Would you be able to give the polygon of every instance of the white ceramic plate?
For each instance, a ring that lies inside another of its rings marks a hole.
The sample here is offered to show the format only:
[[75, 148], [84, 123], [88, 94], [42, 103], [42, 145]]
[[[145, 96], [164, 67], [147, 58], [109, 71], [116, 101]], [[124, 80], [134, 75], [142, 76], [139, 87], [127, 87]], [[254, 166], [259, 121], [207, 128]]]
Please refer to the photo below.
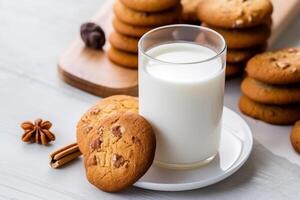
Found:
[[161, 168], [153, 164], [148, 171], [139, 181], [135, 183], [135, 186], [146, 189], [162, 191], [180, 191], [196, 189], [210, 185], [220, 181], [231, 175], [239, 169], [245, 162], [249, 156], [253, 145], [253, 140], [251, 130], [245, 121], [236, 113], [228, 108], [224, 107], [223, 114], [223, 120], [221, 138], [220, 146], [218, 155], [209, 164], [199, 168], [191, 170], [173, 170]]

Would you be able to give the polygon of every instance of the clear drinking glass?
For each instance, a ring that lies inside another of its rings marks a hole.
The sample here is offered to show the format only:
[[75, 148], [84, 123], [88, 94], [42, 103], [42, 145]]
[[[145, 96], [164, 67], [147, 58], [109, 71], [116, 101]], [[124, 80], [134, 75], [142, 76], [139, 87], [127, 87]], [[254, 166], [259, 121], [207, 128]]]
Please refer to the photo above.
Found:
[[226, 52], [226, 45], [222, 36], [211, 29], [199, 26], [178, 24], [160, 27], [150, 31], [141, 38], [138, 45], [139, 51], [139, 112], [143, 116], [152, 124], [157, 138], [157, 145], [155, 159], [155, 163], [163, 167], [179, 169], [183, 169], [197, 167], [209, 162], [215, 157], [218, 152], [221, 130], [221, 124], [223, 108], [223, 102], [225, 78]]

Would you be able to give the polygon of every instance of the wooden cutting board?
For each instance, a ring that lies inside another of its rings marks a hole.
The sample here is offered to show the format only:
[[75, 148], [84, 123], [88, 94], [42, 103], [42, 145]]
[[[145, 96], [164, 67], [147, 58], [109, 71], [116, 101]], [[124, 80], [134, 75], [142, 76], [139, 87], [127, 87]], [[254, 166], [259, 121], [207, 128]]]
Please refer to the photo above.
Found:
[[[124, 94], [137, 96], [138, 92], [138, 75], [137, 70], [120, 67], [110, 62], [105, 52], [108, 48], [109, 44], [107, 43], [104, 48], [104, 51], [97, 51], [85, 47], [79, 36], [79, 31], [76, 39], [62, 55], [58, 62], [58, 71], [60, 76], [64, 81], [73, 86], [96, 95], [103, 97], [105, 97], [117, 94]], [[274, 43], [281, 33], [287, 26], [300, 9], [300, 0], [272, 0], [274, 7], [274, 11], [272, 16], [273, 20], [272, 35], [270, 39], [270, 44]], [[112, 9], [113, 0], [107, 0], [106, 2], [91, 20], [92, 21], [100, 25], [104, 30], [107, 37], [112, 30], [112, 25], [111, 25], [113, 16]]]

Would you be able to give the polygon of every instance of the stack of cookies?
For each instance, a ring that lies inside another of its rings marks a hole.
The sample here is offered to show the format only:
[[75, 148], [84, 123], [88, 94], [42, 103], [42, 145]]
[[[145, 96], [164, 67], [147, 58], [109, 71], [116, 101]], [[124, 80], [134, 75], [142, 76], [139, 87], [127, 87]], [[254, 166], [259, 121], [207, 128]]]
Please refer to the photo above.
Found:
[[111, 61], [121, 66], [131, 68], [137, 68], [138, 64], [138, 43], [139, 39], [142, 35], [150, 30], [159, 26], [170, 24], [177, 23], [180, 17], [181, 11], [181, 7], [180, 0], [117, 0], [114, 5], [113, 12], [114, 10], [115, 17], [113, 20], [113, 26], [115, 31], [110, 34], [109, 39], [111, 46], [108, 52], [108, 56]]
[[224, 38], [227, 44], [228, 49], [227, 56], [227, 62], [226, 73], [227, 77], [237, 75], [243, 72], [244, 67], [247, 60], [257, 53], [262, 51], [266, 48], [267, 40], [270, 36], [271, 16], [273, 8], [270, 0], [211, 0], [207, 1], [203, 0], [198, 4], [197, 13], [198, 17], [203, 23], [203, 25], [213, 29], [220, 33]]
[[239, 103], [240, 110], [245, 114], [258, 119], [274, 124], [292, 124], [299, 120], [300, 120], [300, 48], [290, 48], [271, 52], [266, 52], [255, 56], [248, 61], [246, 68], [247, 76], [243, 81], [241, 85], [242, 96]]

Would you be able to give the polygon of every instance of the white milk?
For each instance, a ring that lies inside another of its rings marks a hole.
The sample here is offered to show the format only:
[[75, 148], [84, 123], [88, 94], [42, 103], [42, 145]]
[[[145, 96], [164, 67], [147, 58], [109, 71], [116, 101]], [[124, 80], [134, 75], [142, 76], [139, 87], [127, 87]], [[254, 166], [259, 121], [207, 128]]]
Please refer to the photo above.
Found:
[[155, 131], [157, 138], [157, 145], [155, 161], [161, 165], [170, 164], [169, 167], [189, 167], [200, 163], [206, 160], [214, 157], [217, 153], [219, 144], [224, 91], [224, 69], [220, 58], [213, 59], [209, 61], [200, 63], [198, 61], [204, 60], [212, 57], [216, 55], [214, 51], [206, 47], [190, 43], [171, 43], [157, 46], [145, 52], [152, 57], [161, 61], [176, 63], [184, 63], [198, 62], [193, 64], [171, 64], [150, 60], [144, 56], [139, 56], [139, 104], [140, 114], [146, 118], [152, 125]]

